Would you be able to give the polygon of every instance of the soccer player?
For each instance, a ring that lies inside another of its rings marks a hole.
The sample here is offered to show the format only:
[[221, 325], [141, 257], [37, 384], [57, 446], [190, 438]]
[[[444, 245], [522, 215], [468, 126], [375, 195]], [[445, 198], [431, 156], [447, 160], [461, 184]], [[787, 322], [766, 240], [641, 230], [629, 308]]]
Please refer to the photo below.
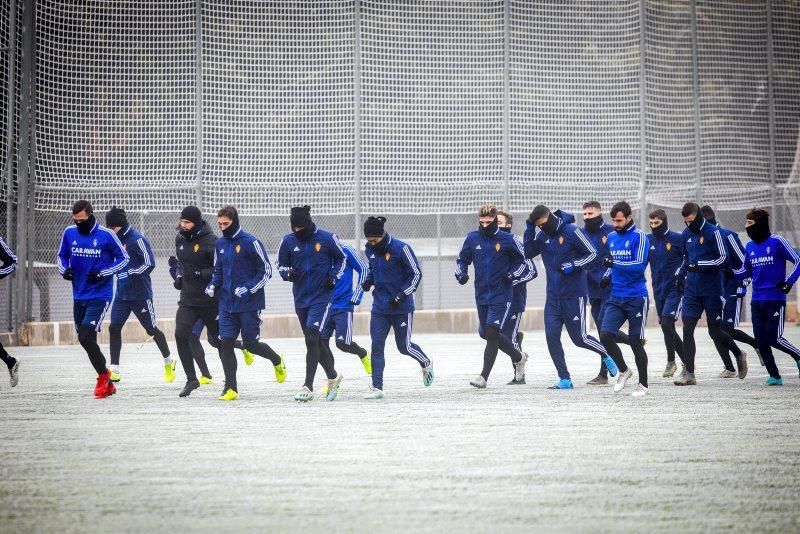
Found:
[[[783, 385], [783, 381], [775, 361], [772, 347], [791, 355], [800, 371], [800, 349], [783, 337], [786, 301], [786, 297], [800, 276], [800, 258], [792, 246], [782, 237], [770, 232], [768, 211], [756, 208], [746, 215], [746, 231], [751, 240], [745, 247], [745, 258], [742, 268], [735, 273], [739, 279], [752, 278], [751, 314], [756, 342], [769, 375], [765, 385], [778, 386]], [[794, 268], [786, 278], [786, 261], [793, 262]]]
[[111, 319], [109, 328], [111, 368], [111, 382], [119, 382], [121, 378], [119, 367], [122, 342], [122, 329], [132, 311], [148, 335], [152, 337], [162, 355], [164, 368], [164, 381], [170, 383], [174, 380], [176, 362], [172, 359], [165, 335], [156, 325], [156, 318], [152, 300], [153, 296], [150, 274], [155, 269], [155, 261], [150, 244], [144, 236], [129, 224], [125, 210], [114, 206], [106, 214], [106, 227], [113, 230], [129, 255], [129, 264], [117, 274], [117, 286], [111, 310]]
[[615, 204], [610, 211], [615, 231], [608, 235], [607, 246], [610, 255], [604, 257], [604, 265], [610, 270], [611, 284], [611, 294], [607, 302], [600, 335], [605, 348], [612, 357], [619, 370], [619, 376], [613, 388], [615, 392], [621, 391], [632, 374], [625, 362], [616, 340], [620, 327], [627, 321], [629, 329], [629, 343], [634, 354], [639, 378], [639, 382], [631, 396], [644, 396], [648, 391], [647, 367], [648, 358], [643, 345], [649, 302], [645, 274], [649, 251], [648, 241], [644, 233], [635, 226], [630, 205], [625, 200]]
[[681, 214], [687, 228], [683, 231], [681, 243], [683, 262], [675, 274], [677, 287], [684, 292], [682, 313], [683, 325], [683, 344], [685, 368], [682, 376], [673, 383], [679, 386], [696, 385], [695, 370], [695, 361], [696, 347], [694, 337], [694, 331], [701, 316], [705, 312], [709, 334], [720, 352], [725, 347], [734, 353], [741, 367], [744, 356], [727, 333], [721, 329], [723, 302], [722, 269], [727, 263], [727, 253], [723, 238], [719, 229], [705, 221], [697, 204], [690, 202], [683, 206]]
[[[187, 398], [200, 384], [195, 371], [192, 338], [195, 324], [199, 318], [206, 325], [212, 346], [219, 349], [218, 304], [217, 297], [207, 295], [205, 291], [213, 276], [214, 256], [216, 236], [203, 219], [200, 209], [195, 206], [187, 206], [182, 210], [175, 244], [176, 256], [180, 269], [174, 285], [181, 291], [176, 314], [175, 338], [178, 352], [187, 381], [179, 396]], [[200, 366], [204, 376], [206, 371]]]
[[423, 383], [426, 387], [433, 383], [434, 375], [431, 361], [419, 346], [411, 341], [413, 324], [414, 306], [413, 294], [417, 289], [421, 280], [422, 274], [417, 258], [409, 245], [389, 235], [384, 228], [386, 217], [369, 216], [364, 224], [364, 233], [366, 240], [365, 250], [369, 265], [369, 273], [362, 287], [366, 293], [374, 286], [370, 326], [370, 332], [372, 343], [372, 386], [370, 392], [365, 395], [365, 399], [384, 399], [383, 386], [383, 374], [385, 366], [384, 347], [390, 328], [394, 330], [396, 346], [401, 353], [413, 357], [421, 367]]
[[[511, 306], [509, 310], [510, 317], [503, 326], [501, 333], [510, 339], [516, 350], [522, 351], [521, 345], [523, 338], [523, 334], [519, 329], [526, 306], [527, 300], [527, 283], [538, 275], [535, 265], [532, 260], [526, 259], [527, 271], [518, 279], [513, 280], [513, 293]], [[513, 217], [510, 213], [498, 209], [497, 214], [498, 228], [502, 231], [512, 233]], [[525, 383], [525, 379], [518, 381], [513, 376], [508, 385], [517, 385]], [[511, 233], [519, 249], [523, 250], [522, 241], [515, 235]]]
[[[743, 304], [746, 293], [747, 282], [736, 278], [734, 271], [740, 269], [744, 260], [744, 248], [737, 233], [723, 227], [717, 223], [714, 210], [710, 206], [706, 205], [701, 208], [701, 213], [708, 223], [715, 225], [721, 233], [725, 244], [728, 261], [727, 265], [723, 267], [723, 298], [725, 299], [721, 326], [724, 331], [736, 341], [742, 342], [756, 348], [755, 339], [738, 329]], [[741, 359], [742, 365], [735, 369], [728, 350], [723, 347], [719, 352], [725, 368], [720, 375], [721, 378], [745, 378], [748, 371], [746, 356]]]
[[238, 399], [237, 372], [237, 363], [234, 351], [235, 342], [241, 332], [244, 347], [250, 352], [268, 359], [273, 363], [276, 382], [283, 383], [287, 375], [284, 360], [267, 345], [260, 342], [260, 313], [265, 307], [264, 288], [272, 273], [266, 249], [258, 239], [242, 230], [236, 208], [229, 205], [220, 209], [217, 214], [217, 223], [223, 235], [216, 241], [214, 271], [212, 279], [205, 292], [210, 297], [218, 296], [219, 312], [220, 356], [225, 376], [225, 383], [220, 400], [229, 401]]
[[304, 385], [294, 397], [296, 401], [307, 402], [313, 399], [313, 384], [318, 364], [322, 366], [328, 379], [326, 399], [332, 402], [336, 397], [343, 376], [335, 370], [333, 357], [327, 343], [323, 343], [322, 338], [329, 317], [334, 287], [345, 271], [346, 259], [336, 235], [317, 227], [310, 215], [311, 207], [306, 205], [301, 207], [292, 207], [290, 213], [290, 224], [292, 232], [284, 237], [279, 247], [278, 260], [278, 271], [283, 280], [292, 282], [296, 313], [304, 334], [306, 347], [306, 373]]
[[649, 243], [649, 253], [648, 260], [651, 272], [653, 291], [658, 319], [663, 334], [667, 355], [667, 363], [662, 375], [666, 378], [672, 377], [678, 369], [675, 360], [676, 352], [683, 363], [683, 343], [676, 329], [675, 324], [681, 314], [682, 295], [675, 283], [675, 273], [679, 268], [683, 261], [681, 234], [671, 230], [668, 224], [666, 212], [662, 209], [656, 209], [649, 214], [649, 224], [652, 232], [647, 235]]
[[600, 342], [586, 333], [586, 299], [587, 295], [586, 268], [597, 258], [597, 252], [581, 229], [574, 225], [575, 218], [572, 214], [558, 210], [554, 212], [544, 205], [537, 205], [529, 216], [523, 241], [525, 256], [532, 259], [541, 253], [547, 278], [547, 289], [544, 316], [546, 338], [549, 351], [560, 380], [549, 389], [572, 389], [573, 385], [567, 366], [561, 339], [562, 327], [566, 326], [569, 336], [575, 345], [597, 353], [602, 357], [612, 377], [617, 375], [617, 367]]
[[484, 205], [478, 210], [479, 222], [478, 230], [468, 233], [459, 253], [456, 263], [455, 276], [460, 285], [465, 285], [469, 279], [468, 272], [469, 264], [473, 265], [475, 276], [475, 296], [479, 320], [479, 336], [486, 339], [482, 372], [470, 381], [471, 385], [480, 389], [485, 388], [499, 349], [510, 356], [515, 368], [514, 381], [524, 382], [527, 354], [520, 352], [509, 338], [502, 333], [503, 326], [509, 318], [513, 295], [513, 281], [519, 279], [527, 269], [522, 248], [509, 232], [501, 232], [498, 227], [497, 210], [496, 205]]
[[114, 232], [102, 226], [96, 221], [91, 204], [85, 200], [79, 200], [72, 205], [72, 216], [75, 224], [64, 230], [58, 256], [58, 268], [61, 276], [72, 283], [74, 304], [73, 308], [75, 325], [80, 344], [85, 350], [98, 375], [94, 392], [95, 398], [105, 398], [116, 393], [116, 386], [110, 381], [111, 375], [110, 371], [106, 366], [106, 360], [97, 342], [97, 334], [100, 330], [103, 319], [113, 299], [114, 285], [114, 275], [120, 272], [127, 266], [129, 259], [128, 255]]
[[[587, 278], [588, 298], [594, 323], [599, 333], [603, 323], [603, 318], [606, 308], [606, 304], [611, 292], [610, 283], [603, 281], [604, 275], [607, 269], [604, 265], [604, 258], [609, 255], [607, 245], [608, 235], [614, 231], [614, 227], [603, 220], [601, 204], [597, 201], [592, 200], [584, 203], [582, 207], [584, 224], [584, 232], [598, 253], [594, 261], [586, 267]], [[600, 361], [600, 371], [596, 377], [586, 383], [588, 385], [608, 385], [608, 370], [601, 356]], [[629, 345], [628, 336], [620, 331], [616, 336], [616, 343]]]
[[[17, 262], [17, 258], [11, 249], [0, 235], [0, 279], [7, 277], [16, 269]], [[11, 387], [15, 387], [18, 383], [19, 375], [19, 360], [9, 355], [1, 343], [0, 345], [0, 359], [7, 365], [10, 376], [10, 381]]]

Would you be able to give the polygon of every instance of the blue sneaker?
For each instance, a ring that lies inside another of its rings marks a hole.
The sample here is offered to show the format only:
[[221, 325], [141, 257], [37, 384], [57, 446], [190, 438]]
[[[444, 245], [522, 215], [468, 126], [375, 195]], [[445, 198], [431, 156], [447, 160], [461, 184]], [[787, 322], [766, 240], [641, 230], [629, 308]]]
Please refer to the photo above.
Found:
[[561, 379], [554, 385], [549, 387], [548, 389], [560, 390], [563, 389], [573, 389], [573, 384], [571, 379]]
[[767, 377], [766, 384], [768, 386], [782, 386], [783, 382], [782, 378]]
[[610, 355], [603, 356], [603, 361], [607, 367], [609, 375], [613, 377], [617, 376], [618, 372], [618, 368], [614, 361]]

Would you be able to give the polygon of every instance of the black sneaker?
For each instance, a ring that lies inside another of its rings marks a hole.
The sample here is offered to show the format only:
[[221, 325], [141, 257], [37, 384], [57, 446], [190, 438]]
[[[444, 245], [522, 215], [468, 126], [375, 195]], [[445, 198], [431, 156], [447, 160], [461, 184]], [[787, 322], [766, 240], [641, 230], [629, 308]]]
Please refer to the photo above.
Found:
[[192, 391], [199, 388], [200, 384], [198, 380], [188, 380], [183, 388], [179, 394], [179, 397], [188, 397]]
[[597, 386], [601, 386], [608, 385], [608, 378], [606, 375], [600, 374], [591, 380], [586, 383], [588, 385]]
[[526, 384], [526, 381], [524, 375], [521, 380], [517, 381], [516, 379], [512, 379], [511, 381], [506, 384], [508, 385], [521, 385]]

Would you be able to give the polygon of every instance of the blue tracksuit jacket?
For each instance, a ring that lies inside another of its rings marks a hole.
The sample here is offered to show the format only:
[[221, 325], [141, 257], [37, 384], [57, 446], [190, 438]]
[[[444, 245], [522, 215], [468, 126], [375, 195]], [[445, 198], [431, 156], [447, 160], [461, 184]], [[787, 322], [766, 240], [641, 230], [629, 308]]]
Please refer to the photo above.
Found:
[[[752, 301], [786, 301], [787, 295], [779, 290], [778, 286], [784, 282], [794, 285], [800, 275], [800, 257], [786, 239], [778, 235], [773, 234], [763, 242], [759, 244], [749, 241], [745, 247], [745, 259], [741, 268], [736, 272], [736, 276], [740, 279], [752, 278]], [[786, 261], [793, 262], [794, 268], [786, 279]]]
[[[352, 311], [355, 305], [360, 304], [363, 296], [363, 290], [361, 285], [366, 278], [369, 272], [368, 266], [363, 260], [357, 250], [348, 244], [339, 243], [346, 257], [346, 267], [342, 276], [337, 282], [333, 291], [332, 310], [339, 310]], [[357, 276], [354, 287], [353, 278], [355, 272]]]
[[155, 269], [155, 259], [150, 244], [142, 234], [128, 225], [117, 234], [119, 239], [129, 256], [129, 262], [126, 268], [117, 274], [117, 288], [116, 299], [128, 301], [147, 300], [153, 298], [150, 274]]
[[607, 243], [609, 252], [613, 259], [613, 266], [611, 270], [611, 296], [625, 298], [648, 296], [645, 274], [649, 252], [649, 242], [644, 233], [633, 225], [623, 232], [615, 231], [608, 235]]
[[497, 230], [490, 236], [485, 236], [479, 231], [470, 232], [466, 237], [456, 262], [455, 277], [459, 278], [463, 273], [467, 273], [469, 264], [473, 264], [475, 274], [474, 278], [475, 298], [478, 305], [511, 303], [513, 296], [513, 287], [512, 280], [519, 279], [527, 269], [522, 248], [518, 244], [513, 235], [505, 231]]
[[[686, 276], [684, 294], [692, 296], [723, 296], [721, 268], [727, 264], [727, 254], [721, 232], [713, 225], [704, 220], [699, 231], [696, 233], [687, 228], [682, 232], [682, 253], [684, 257], [683, 263], [676, 273], [677, 276]], [[697, 270], [692, 272], [688, 271], [688, 264], [697, 264]]]
[[654, 296], [658, 299], [663, 299], [672, 291], [677, 291], [675, 284], [675, 274], [683, 262], [682, 243], [682, 237], [680, 233], [668, 230], [662, 238], [652, 233], [646, 235], [650, 246], [648, 260], [650, 266]]
[[[128, 265], [129, 257], [116, 235], [116, 233], [96, 222], [90, 233], [86, 235], [81, 234], [74, 224], [64, 230], [57, 260], [59, 272], [62, 275], [67, 268], [71, 268], [73, 272], [73, 278], [72, 283], [74, 300], [91, 300], [95, 299], [109, 301], [113, 300], [114, 286], [114, 275], [122, 271]], [[89, 281], [88, 274], [92, 271], [98, 271], [103, 278], [98, 281]]]
[[[552, 213], [560, 220], [556, 233], [552, 237], [541, 231], [536, 232], [535, 224], [528, 222], [524, 237], [524, 249], [526, 258], [533, 258], [541, 253], [545, 268], [547, 280], [547, 298], [558, 298], [587, 297], [586, 268], [594, 262], [598, 255], [596, 250], [582, 230], [574, 225], [574, 215], [558, 210]], [[564, 274], [557, 269], [557, 265], [562, 265], [565, 270]]]
[[338, 280], [343, 276], [346, 265], [346, 258], [336, 235], [318, 228], [307, 241], [300, 240], [292, 233], [285, 235], [279, 247], [278, 258], [278, 272], [285, 281], [291, 269], [294, 274], [293, 289], [295, 308], [305, 308], [318, 304], [327, 304], [332, 301], [333, 291], [325, 288], [328, 276], [333, 276]]
[[726, 247], [727, 261], [727, 265], [732, 272], [723, 272], [723, 296], [727, 299], [746, 294], [746, 283], [735, 276], [734, 272], [742, 268], [744, 260], [744, 248], [737, 233], [718, 225], [717, 227], [721, 233]]
[[[405, 314], [415, 311], [413, 294], [417, 289], [421, 281], [422, 273], [419, 263], [413, 251], [409, 245], [387, 234], [385, 238], [387, 242], [384, 251], [380, 252], [367, 243], [365, 247], [365, 251], [369, 264], [369, 273], [368, 278], [372, 279], [374, 284], [372, 312], [378, 312], [388, 315]], [[391, 300], [401, 291], [408, 296], [398, 305], [392, 305]]]
[[584, 228], [583, 231], [590, 241], [598, 253], [596, 259], [586, 267], [588, 295], [589, 299], [603, 299], [607, 298], [611, 291], [610, 287], [600, 288], [600, 283], [607, 269], [603, 266], [603, 258], [608, 255], [607, 243], [608, 235], [615, 231], [613, 225], [604, 222], [602, 226], [596, 231], [592, 232]]
[[[256, 237], [239, 229], [231, 238], [222, 236], [217, 239], [215, 245], [214, 271], [210, 285], [214, 286], [219, 299], [219, 309], [231, 313], [265, 309], [265, 297], [264, 288], [272, 272], [266, 248]], [[240, 296], [235, 293], [238, 287], [246, 290]]]
[[17, 258], [11, 249], [0, 236], [0, 278], [10, 275], [16, 268], [17, 262]]

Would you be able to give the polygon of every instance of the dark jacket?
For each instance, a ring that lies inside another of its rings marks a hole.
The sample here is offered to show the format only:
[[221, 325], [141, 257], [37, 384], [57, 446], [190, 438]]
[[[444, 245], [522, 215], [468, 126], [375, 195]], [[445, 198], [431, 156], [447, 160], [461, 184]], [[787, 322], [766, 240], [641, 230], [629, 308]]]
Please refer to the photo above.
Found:
[[179, 262], [178, 276], [183, 278], [179, 304], [187, 306], [217, 306], [217, 298], [210, 298], [204, 292], [211, 279], [213, 274], [215, 245], [217, 237], [204, 221], [195, 226], [187, 239], [179, 232], [176, 238], [176, 256]]

